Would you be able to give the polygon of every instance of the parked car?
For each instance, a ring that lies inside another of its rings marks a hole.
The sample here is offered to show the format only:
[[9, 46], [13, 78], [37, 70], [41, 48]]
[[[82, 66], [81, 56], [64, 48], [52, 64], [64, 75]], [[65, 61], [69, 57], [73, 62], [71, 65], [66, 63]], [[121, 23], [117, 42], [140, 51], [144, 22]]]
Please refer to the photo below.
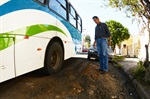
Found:
[[85, 46], [82, 50], [82, 52], [88, 52], [88, 50]]
[[[93, 58], [98, 59], [100, 58], [98, 54], [97, 48], [96, 48], [93, 46], [91, 46], [88, 51], [88, 59], [89, 59]], [[114, 53], [112, 49], [110, 48], [108, 48], [108, 53], [109, 61], [112, 61], [114, 57], [115, 54]]]

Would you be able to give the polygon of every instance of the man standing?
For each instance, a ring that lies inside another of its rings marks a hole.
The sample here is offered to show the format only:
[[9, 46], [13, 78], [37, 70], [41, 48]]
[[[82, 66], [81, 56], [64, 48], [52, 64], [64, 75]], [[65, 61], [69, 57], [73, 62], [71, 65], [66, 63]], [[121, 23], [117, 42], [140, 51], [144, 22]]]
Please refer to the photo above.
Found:
[[98, 25], [95, 27], [95, 39], [94, 46], [96, 46], [98, 51], [100, 64], [99, 72], [100, 70], [102, 74], [103, 73], [108, 72], [108, 51], [107, 53], [108, 45], [109, 47], [111, 43], [110, 38], [111, 40], [111, 35], [107, 26], [105, 23], [100, 22], [100, 19], [96, 16], [93, 17], [94, 22]]

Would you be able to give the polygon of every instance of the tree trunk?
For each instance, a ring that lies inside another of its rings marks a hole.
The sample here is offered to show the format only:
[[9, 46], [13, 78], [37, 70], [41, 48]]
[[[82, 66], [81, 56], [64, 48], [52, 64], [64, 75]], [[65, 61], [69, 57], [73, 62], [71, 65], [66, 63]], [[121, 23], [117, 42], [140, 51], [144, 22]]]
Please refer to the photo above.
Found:
[[149, 40], [148, 45], [144, 46], [146, 47], [146, 71], [145, 76], [144, 79], [145, 77], [145, 82], [149, 82], [150, 84], [150, 72], [149, 59], [149, 52], [150, 38], [150, 20], [148, 23], [148, 28], [149, 36]]
[[149, 46], [147, 45], [145, 45], [146, 51], [146, 62], [145, 67], [148, 68], [149, 66], [149, 50], [148, 52]]

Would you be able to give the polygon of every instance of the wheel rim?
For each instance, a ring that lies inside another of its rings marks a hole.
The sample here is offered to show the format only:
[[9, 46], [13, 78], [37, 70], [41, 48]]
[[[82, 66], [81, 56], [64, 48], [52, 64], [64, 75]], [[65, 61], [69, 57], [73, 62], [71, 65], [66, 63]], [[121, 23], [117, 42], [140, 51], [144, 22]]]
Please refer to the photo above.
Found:
[[58, 51], [53, 51], [53, 54], [52, 52], [50, 60], [51, 62], [51, 67], [55, 69], [55, 67], [56, 69], [60, 60], [59, 53]]

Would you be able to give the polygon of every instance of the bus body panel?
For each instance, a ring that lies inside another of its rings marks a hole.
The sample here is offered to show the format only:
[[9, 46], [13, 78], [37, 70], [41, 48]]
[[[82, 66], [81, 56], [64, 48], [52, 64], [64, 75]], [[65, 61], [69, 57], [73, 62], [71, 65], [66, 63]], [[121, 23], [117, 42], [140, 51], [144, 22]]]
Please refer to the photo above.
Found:
[[[13, 25], [12, 25], [11, 29], [15, 31], [16, 27], [20, 27], [20, 29], [16, 32], [18, 33], [14, 32], [14, 33], [18, 34], [15, 36], [16, 42], [15, 58], [16, 62], [16, 76], [22, 75], [23, 74], [40, 68], [44, 66], [44, 59], [46, 47], [50, 41], [50, 39], [56, 36], [60, 37], [60, 38], [63, 42], [65, 45], [64, 48], [65, 48], [65, 52], [64, 59], [67, 59], [74, 55], [74, 54], [71, 53], [75, 53], [74, 50], [74, 45], [72, 41], [71, 36], [67, 29], [66, 28], [62, 23], [57, 20], [57, 23], [55, 18], [48, 14], [41, 11], [36, 10], [32, 10], [28, 9], [29, 10], [23, 10], [14, 12], [4, 16], [3, 18], [2, 16], [4, 23], [5, 21], [5, 26], [3, 23], [3, 27], [7, 27], [7, 25], [9, 25], [13, 23], [17, 23]], [[29, 39], [24, 39], [24, 36], [25, 38], [27, 32], [29, 31], [30, 27], [32, 28], [34, 24], [39, 24], [39, 26], [43, 24], [45, 25], [49, 24], [50, 22], [52, 26], [53, 25], [63, 29], [65, 31], [66, 35], [63, 34], [59, 32], [53, 31], [48, 31], [44, 33], [40, 33], [36, 35], [29, 37]], [[43, 50], [42, 55], [38, 55], [37, 50], [38, 48], [42, 48]], [[40, 44], [41, 45], [47, 45], [43, 47], [39, 46], [38, 46], [35, 48], [37, 42]], [[8, 31], [9, 27], [7, 28], [3, 28], [2, 30], [3, 32]], [[41, 17], [40, 19], [41, 13], [43, 17], [44, 15], [44, 19], [40, 21]], [[35, 16], [36, 14], [36, 18], [33, 16], [29, 16], [34, 13]], [[35, 59], [38, 62], [34, 62]], [[11, 20], [6, 20], [9, 19], [10, 19], [11, 16]], [[28, 21], [23, 21], [25, 20], [30, 20]], [[25, 28], [21, 28], [22, 27], [27, 27]], [[66, 48], [70, 48], [70, 50], [68, 49]], [[42, 41], [40, 42], [38, 42], [38, 41]], [[17, 35], [20, 34], [22, 35]], [[64, 43], [65, 41], [66, 43]], [[28, 54], [29, 52], [29, 56]], [[22, 42], [19, 42], [20, 41]], [[18, 42], [20, 43], [17, 43]], [[42, 56], [44, 57], [41, 57]]]
[[[14, 45], [10, 46], [12, 47], [8, 47], [10, 48], [2, 51], [0, 51], [0, 82], [3, 82], [4, 81], [15, 77], [15, 70], [14, 63], [15, 65], [14, 60]], [[9, 41], [13, 41], [14, 38], [1, 38], [0, 36], [0, 45], [1, 47], [3, 43], [4, 46], [4, 43], [9, 44]]]
[[[24, 1], [22, 0], [6, 0], [9, 1], [5, 3], [0, 6], [0, 7], [2, 11], [0, 11], [0, 42], [4, 47], [4, 48], [0, 45], [0, 82], [6, 81], [7, 80], [21, 75], [37, 69], [44, 67], [44, 61], [46, 50], [47, 47], [52, 38], [56, 37], [60, 38], [63, 44], [64, 48], [64, 59], [67, 59], [75, 55], [75, 45], [80, 44], [81, 44], [81, 33], [72, 25], [67, 21], [52, 11], [50, 10], [48, 6], [42, 6], [38, 3], [33, 0]], [[11, 45], [5, 46], [8, 44], [2, 44], [2, 41], [5, 36], [5, 34], [7, 34], [7, 38], [13, 38], [14, 42], [10, 41]]]
[[[57, 36], [59, 37], [63, 37], [61, 38], [63, 41], [63, 42], [65, 50], [63, 51], [65, 51], [64, 54], [64, 58], [65, 60], [75, 55], [75, 48], [74, 50], [75, 46], [72, 40], [72, 38], [69, 32], [69, 34], [66, 32], [67, 34], [67, 36], [65, 36], [61, 33], [57, 32]], [[57, 27], [59, 27], [63, 29], [65, 31], [68, 31], [66, 27], [58, 20], [57, 21]], [[62, 20], [62, 19], [61, 18], [61, 20]]]
[[[50, 39], [46, 39], [37, 37], [29, 37], [29, 38], [24, 40], [21, 42], [16, 44], [15, 49], [15, 55], [16, 65], [15, 63], [16, 67], [16, 76], [18, 76], [31, 71], [41, 68], [44, 66], [44, 62], [45, 50], [48, 44], [49, 40]], [[41, 34], [37, 35], [35, 36], [41, 36], [39, 35]]]

